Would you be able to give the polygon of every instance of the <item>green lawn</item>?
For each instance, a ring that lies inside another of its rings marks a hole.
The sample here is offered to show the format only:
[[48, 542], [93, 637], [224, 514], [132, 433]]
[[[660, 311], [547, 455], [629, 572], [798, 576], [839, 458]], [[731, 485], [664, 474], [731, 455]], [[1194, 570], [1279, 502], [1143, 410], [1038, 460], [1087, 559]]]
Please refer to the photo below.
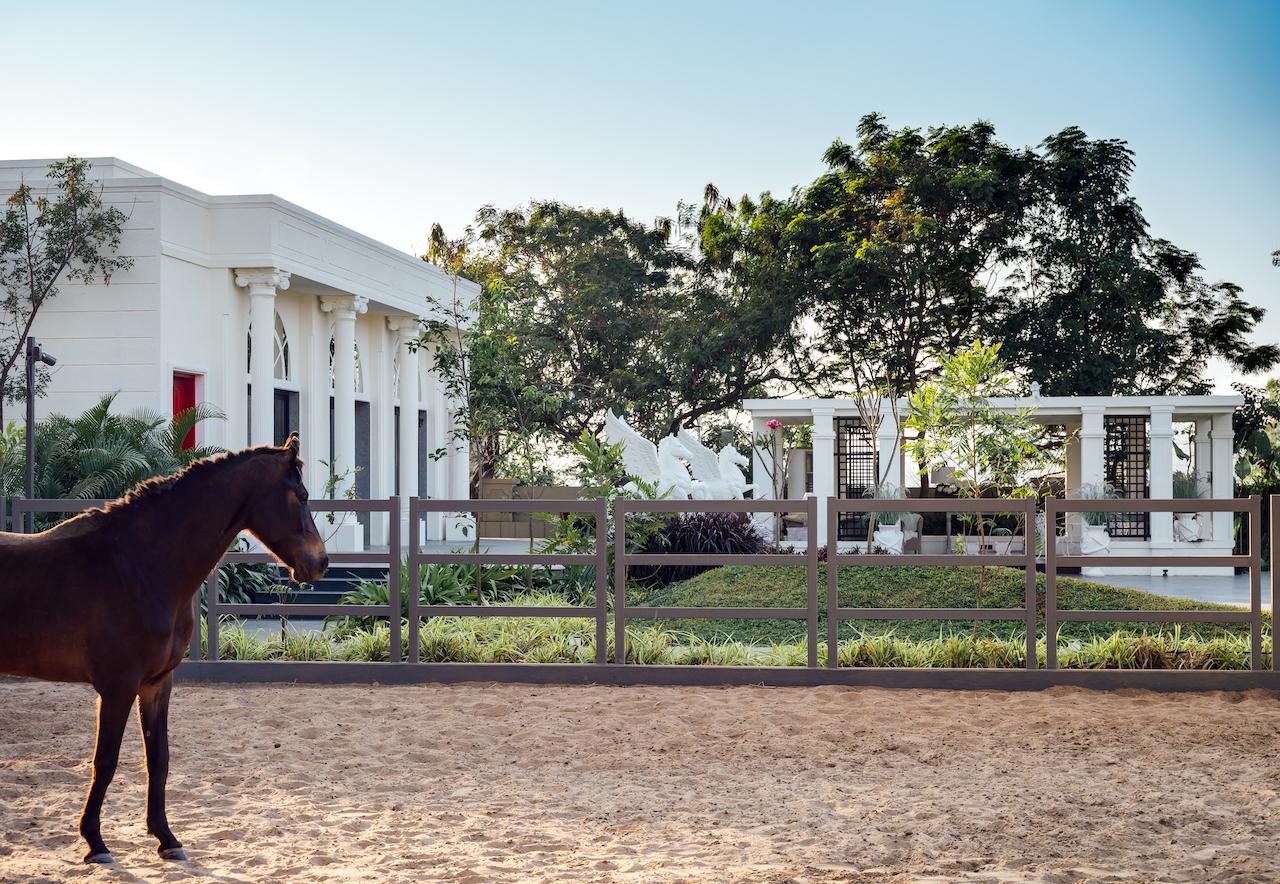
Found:
[[[692, 579], [653, 591], [633, 590], [628, 593], [628, 604], [650, 606], [755, 607], [805, 607], [807, 595], [806, 571], [802, 566], [738, 566], [713, 569]], [[958, 608], [974, 606], [979, 569], [967, 567], [841, 567], [838, 596], [842, 607], [911, 607]], [[1231, 610], [1230, 606], [1191, 601], [1064, 577], [1058, 579], [1058, 607], [1097, 610]], [[803, 621], [747, 620], [660, 620], [662, 626], [692, 633], [706, 639], [730, 637], [754, 645], [793, 642], [806, 631]], [[868, 632], [890, 632], [902, 638], [921, 639], [973, 632], [973, 621], [924, 621], [855, 621], [842, 624], [841, 638]], [[1004, 567], [988, 567], [982, 602], [984, 608], [1015, 608], [1023, 605], [1024, 572]], [[1173, 624], [1097, 622], [1063, 624], [1059, 634], [1069, 639], [1103, 637], [1119, 629], [1172, 632]], [[1188, 624], [1181, 626], [1182, 635], [1207, 637], [1248, 634], [1247, 624]], [[1006, 638], [1023, 634], [1022, 622], [992, 621], [981, 624], [980, 634]], [[819, 573], [819, 605], [825, 610], [826, 564]], [[1043, 635], [1043, 573], [1038, 581], [1038, 604]], [[825, 636], [825, 616], [821, 616], [820, 635]]]

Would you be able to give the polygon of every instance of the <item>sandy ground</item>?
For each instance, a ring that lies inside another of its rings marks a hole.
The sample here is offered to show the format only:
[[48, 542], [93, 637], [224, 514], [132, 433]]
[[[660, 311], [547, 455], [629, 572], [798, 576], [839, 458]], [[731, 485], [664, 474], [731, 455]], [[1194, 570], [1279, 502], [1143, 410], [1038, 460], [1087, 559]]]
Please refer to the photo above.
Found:
[[132, 731], [104, 816], [104, 833], [119, 862], [115, 870], [81, 867], [75, 817], [88, 779], [94, 703], [87, 687], [0, 682], [0, 880], [384, 881], [1266, 881], [1280, 881], [1280, 697], [1274, 694], [1103, 694], [1072, 689], [1016, 694], [841, 689], [536, 687], [483, 685], [403, 687], [177, 687], [169, 816], [193, 858], [187, 865], [161, 864], [143, 827], [144, 781], [139, 740]]

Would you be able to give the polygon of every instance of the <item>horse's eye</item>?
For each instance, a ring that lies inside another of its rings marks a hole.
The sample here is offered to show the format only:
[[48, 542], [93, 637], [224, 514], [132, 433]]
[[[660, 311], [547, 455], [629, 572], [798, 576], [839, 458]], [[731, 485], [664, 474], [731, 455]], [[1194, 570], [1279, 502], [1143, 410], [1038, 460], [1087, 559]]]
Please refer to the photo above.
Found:
[[303, 503], [307, 503], [309, 498], [308, 492], [304, 489], [300, 489], [297, 493], [299, 500]]

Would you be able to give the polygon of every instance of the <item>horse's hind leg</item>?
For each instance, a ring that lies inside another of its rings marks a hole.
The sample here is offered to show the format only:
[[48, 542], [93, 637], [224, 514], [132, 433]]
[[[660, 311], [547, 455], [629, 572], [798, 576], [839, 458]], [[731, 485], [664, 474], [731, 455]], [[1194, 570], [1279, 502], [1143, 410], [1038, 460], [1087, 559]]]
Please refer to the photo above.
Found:
[[136, 693], [135, 689], [99, 688], [98, 722], [93, 767], [92, 781], [80, 820], [79, 830], [89, 847], [85, 863], [109, 863], [114, 861], [101, 836], [100, 817], [104, 797], [116, 770], [122, 737]]
[[166, 787], [169, 763], [168, 728], [168, 712], [172, 683], [171, 674], [158, 684], [144, 686], [139, 694], [139, 720], [145, 747], [148, 785], [147, 794], [147, 830], [159, 840], [158, 852], [162, 858], [170, 860], [183, 860], [187, 858], [181, 844], [169, 828], [166, 811]]

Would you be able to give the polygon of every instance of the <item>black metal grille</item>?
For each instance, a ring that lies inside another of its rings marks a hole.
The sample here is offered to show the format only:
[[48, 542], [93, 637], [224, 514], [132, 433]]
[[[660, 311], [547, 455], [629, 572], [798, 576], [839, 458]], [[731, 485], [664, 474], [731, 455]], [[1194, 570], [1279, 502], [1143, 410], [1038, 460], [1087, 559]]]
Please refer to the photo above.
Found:
[[[848, 499], [857, 499], [866, 497], [869, 491], [875, 487], [877, 468], [873, 439], [858, 417], [841, 417], [835, 419], [837, 497]], [[838, 539], [844, 541], [865, 540], [870, 518], [866, 513], [846, 512], [841, 513], [838, 526]]]
[[[1150, 451], [1148, 419], [1145, 415], [1104, 416], [1105, 439], [1104, 460], [1105, 481], [1121, 498], [1142, 499], [1149, 497], [1149, 469]], [[1112, 537], [1150, 539], [1150, 514], [1144, 513], [1115, 513], [1108, 518], [1108, 531]]]

